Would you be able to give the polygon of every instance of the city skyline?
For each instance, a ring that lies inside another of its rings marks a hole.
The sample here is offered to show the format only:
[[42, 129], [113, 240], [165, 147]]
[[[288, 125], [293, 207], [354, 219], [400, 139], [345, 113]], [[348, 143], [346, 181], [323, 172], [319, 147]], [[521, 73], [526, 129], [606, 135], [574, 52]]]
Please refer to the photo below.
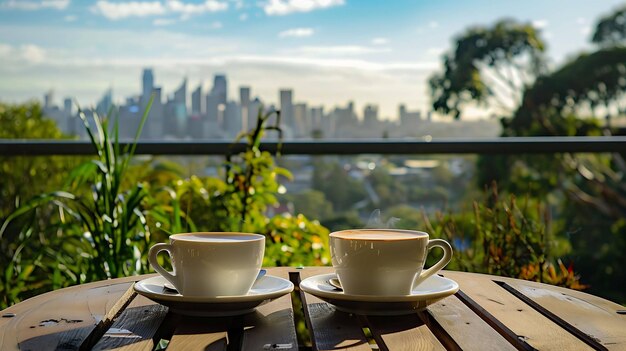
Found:
[[[280, 126], [284, 140], [301, 139], [407, 137], [429, 137], [431, 132], [441, 129], [438, 122], [433, 122], [431, 111], [409, 110], [403, 103], [398, 106], [398, 116], [394, 121], [382, 120], [378, 113], [378, 106], [368, 103], [361, 112], [356, 109], [353, 102], [327, 110], [321, 105], [312, 105], [305, 99], [295, 99], [294, 89], [279, 89], [279, 105], [267, 104], [261, 97], [254, 95], [254, 86], [238, 86], [238, 95], [229, 95], [227, 75], [216, 74], [211, 85], [201, 84], [196, 87], [189, 87], [187, 78], [183, 77], [173, 94], [163, 95], [164, 87], [158, 84], [158, 75], [150, 68], [144, 68], [140, 76], [141, 88], [137, 93], [125, 97], [123, 103], [116, 103], [113, 98], [113, 89], [107, 89], [94, 107], [82, 106], [82, 110], [90, 119], [93, 112], [103, 116], [113, 113], [120, 122], [120, 138], [132, 138], [144, 111], [148, 110], [148, 103], [152, 100], [142, 139], [232, 139], [244, 131], [250, 130], [257, 122], [257, 114], [262, 107], [266, 112], [280, 110]], [[57, 105], [52, 90], [43, 95], [43, 114], [55, 121], [63, 132], [85, 138], [86, 135], [71, 96], [64, 96], [62, 105]], [[485, 136], [494, 135], [498, 127], [497, 121], [493, 120], [483, 125], [485, 129], [478, 134]], [[275, 115], [269, 119], [269, 126], [278, 122]], [[457, 122], [453, 129], [461, 130], [465, 128]], [[270, 140], [279, 136], [274, 133], [270, 133]]]
[[161, 85], [169, 87], [163, 94], [171, 94], [178, 85], [180, 77], [187, 76], [190, 87], [209, 80], [217, 73], [227, 74], [232, 83], [229, 94], [236, 94], [236, 86], [254, 84], [257, 94], [269, 103], [278, 104], [279, 97], [275, 92], [283, 88], [292, 88], [311, 103], [330, 109], [353, 100], [359, 112], [368, 104], [376, 104], [382, 118], [396, 118], [397, 105], [403, 102], [411, 109], [426, 110], [429, 104], [427, 79], [440, 65], [441, 54], [450, 47], [453, 37], [472, 25], [489, 25], [504, 17], [531, 23], [540, 30], [547, 43], [550, 62], [555, 66], [589, 46], [588, 39], [597, 19], [624, 2], [615, 0], [589, 1], [529, 1], [522, 3], [495, 3], [485, 0], [461, 2], [392, 1], [309, 0], [305, 1], [275, 0], [259, 2], [236, 0], [183, 1], [179, 0], [110, 1], [32, 0], [24, 1], [0, 0], [0, 100], [17, 102], [39, 97], [43, 92], [53, 89], [61, 96], [72, 95], [84, 105], [94, 104], [106, 89], [113, 88], [115, 101], [140, 89], [134, 72], [146, 66], [154, 67]]

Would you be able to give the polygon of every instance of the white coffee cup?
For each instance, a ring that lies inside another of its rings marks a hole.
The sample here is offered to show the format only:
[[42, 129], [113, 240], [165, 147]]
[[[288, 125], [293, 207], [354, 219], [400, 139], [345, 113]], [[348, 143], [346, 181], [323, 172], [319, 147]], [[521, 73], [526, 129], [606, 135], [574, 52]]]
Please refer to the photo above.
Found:
[[[209, 297], [224, 296], [234, 296], [247, 294], [254, 283], [262, 265], [265, 245], [265, 236], [257, 234], [245, 233], [209, 232], [205, 233], [191, 233], [170, 235], [170, 244], [162, 243], [156, 244], [150, 248], [148, 259], [152, 267], [167, 280], [184, 296], [205, 296]], [[157, 256], [160, 251], [167, 251], [171, 259], [173, 270], [172, 274], [158, 264]]]
[[[449, 243], [440, 239], [429, 240], [429, 235], [424, 232], [406, 230], [386, 229], [360, 229], [334, 232], [330, 234], [330, 246], [332, 263], [345, 294], [364, 295], [389, 296], [410, 295], [413, 288], [447, 265], [452, 257], [452, 249]], [[429, 251], [432, 247], [441, 247], [445, 255], [433, 266], [424, 270], [425, 261]]]

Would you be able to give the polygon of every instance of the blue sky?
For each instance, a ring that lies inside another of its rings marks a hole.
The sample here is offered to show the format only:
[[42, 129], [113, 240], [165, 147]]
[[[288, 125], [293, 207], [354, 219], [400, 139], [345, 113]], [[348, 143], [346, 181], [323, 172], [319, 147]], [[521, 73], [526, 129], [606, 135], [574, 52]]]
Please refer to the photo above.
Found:
[[610, 0], [531, 0], [527, 1], [447, 0], [432, 1], [416, 0], [373, 1], [367, 0], [133, 0], [0, 0], [0, 101], [19, 101], [41, 97], [46, 90], [54, 89], [59, 104], [64, 96], [76, 97], [83, 105], [93, 104], [111, 86], [117, 102], [139, 92], [142, 67], [154, 67], [156, 84], [163, 86], [165, 94], [172, 93], [186, 75], [191, 89], [200, 84], [208, 88], [215, 73], [226, 73], [229, 80], [229, 94], [234, 98], [239, 85], [251, 85], [253, 94], [270, 103], [277, 102], [279, 88], [293, 88], [295, 100], [331, 108], [353, 100], [359, 110], [367, 103], [378, 104], [383, 117], [396, 118], [398, 103], [404, 103], [411, 109], [428, 109], [427, 79], [440, 65], [440, 54], [450, 47], [452, 38], [470, 25], [489, 25], [504, 17], [536, 24], [548, 44], [548, 55], [554, 67], [578, 52], [590, 49], [589, 40], [590, 32], [598, 18], [625, 2]]

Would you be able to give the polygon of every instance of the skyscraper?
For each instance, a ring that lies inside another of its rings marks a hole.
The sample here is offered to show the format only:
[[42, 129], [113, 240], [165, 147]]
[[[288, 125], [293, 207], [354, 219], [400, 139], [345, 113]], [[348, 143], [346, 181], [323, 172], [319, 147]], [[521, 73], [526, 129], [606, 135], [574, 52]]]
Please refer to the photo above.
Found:
[[301, 137], [301, 136], [310, 135], [310, 119], [308, 113], [307, 103], [299, 103], [294, 105], [293, 104], [294, 124], [294, 136]]
[[378, 120], [378, 107], [374, 105], [366, 105], [364, 109], [363, 120], [363, 125], [367, 128], [371, 128], [375, 127]]
[[148, 100], [149, 102], [150, 94], [152, 93], [154, 86], [154, 78], [152, 69], [147, 68], [143, 70], [142, 81], [142, 97], [144, 100], [146, 105]]
[[178, 89], [174, 93], [172, 108], [173, 114], [175, 121], [176, 127], [176, 131], [179, 137], [183, 137], [187, 130], [187, 116], [188, 118], [186, 100], [187, 84], [187, 79], [185, 78]]
[[53, 90], [51, 90], [44, 94], [44, 108], [47, 109], [48, 109], [52, 108], [53, 104], [53, 98], [54, 94]]
[[243, 124], [242, 127], [243, 130], [247, 130], [251, 128], [253, 124], [250, 124], [250, 113], [249, 108], [250, 102], [250, 87], [242, 86], [240, 89], [240, 106]]
[[207, 94], [206, 99], [205, 107], [206, 111], [207, 121], [211, 123], [215, 123], [216, 124], [218, 120], [218, 101], [217, 97], [211, 94]]
[[200, 84], [192, 93], [192, 105], [191, 112], [193, 116], [201, 116], [203, 112], [202, 103], [202, 89]]
[[237, 135], [241, 131], [242, 127], [242, 116], [241, 111], [238, 104], [234, 101], [230, 101], [225, 105], [224, 116], [224, 129], [229, 137], [231, 138]]
[[96, 106], [96, 110], [97, 114], [103, 116], [107, 115], [110, 111], [113, 105], [112, 93], [112, 89], [110, 87], [105, 93], [101, 99], [97, 104]]
[[294, 122], [293, 99], [292, 89], [281, 89], [279, 94], [280, 98], [281, 124], [289, 129], [293, 131], [294, 129]]
[[70, 98], [65, 98], [64, 101], [64, 114], [67, 116], [71, 116], [72, 112], [72, 99]]
[[210, 94], [216, 96], [218, 104], [223, 104], [224, 106], [227, 102], [227, 83], [225, 75], [215, 75], [214, 80], [213, 87]]

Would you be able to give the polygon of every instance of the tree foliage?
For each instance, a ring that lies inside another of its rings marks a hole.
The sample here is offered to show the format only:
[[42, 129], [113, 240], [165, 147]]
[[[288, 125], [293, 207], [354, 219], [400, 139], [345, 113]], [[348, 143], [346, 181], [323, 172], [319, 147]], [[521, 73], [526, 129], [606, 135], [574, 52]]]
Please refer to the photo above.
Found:
[[532, 25], [519, 23], [512, 20], [501, 20], [491, 27], [475, 27], [469, 29], [455, 40], [453, 50], [443, 56], [443, 72], [434, 75], [429, 82], [434, 110], [446, 114], [451, 114], [456, 118], [460, 118], [462, 109], [470, 102], [474, 102], [497, 109], [505, 114], [511, 112], [519, 102], [521, 89], [531, 83], [543, 68], [543, 53], [545, 45], [538, 32]]
[[626, 7], [620, 7], [610, 14], [601, 18], [596, 25], [596, 28], [592, 37], [592, 42], [604, 46], [614, 46], [619, 44], [623, 44], [626, 37]]
[[597, 134], [598, 130], [593, 122], [580, 121], [578, 126], [572, 129], [572, 123], [565, 117], [580, 113], [585, 107], [593, 116], [595, 111], [602, 111], [608, 115], [626, 111], [626, 105], [624, 100], [626, 89], [626, 48], [616, 47], [603, 49], [592, 53], [583, 53], [560, 68], [549, 74], [539, 77], [534, 85], [525, 90], [523, 100], [510, 122], [504, 122], [504, 134], [513, 136], [534, 135], [590, 135]]

